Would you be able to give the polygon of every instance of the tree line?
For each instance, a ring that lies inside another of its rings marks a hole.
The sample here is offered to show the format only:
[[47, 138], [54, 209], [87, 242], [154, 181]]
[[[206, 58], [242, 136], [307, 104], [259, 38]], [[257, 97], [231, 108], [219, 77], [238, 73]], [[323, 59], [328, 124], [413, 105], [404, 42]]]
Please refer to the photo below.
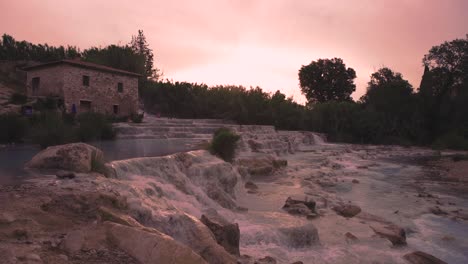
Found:
[[351, 95], [356, 89], [355, 82], [356, 72], [339, 58], [319, 59], [301, 67], [298, 72], [300, 88], [307, 100], [306, 105], [298, 104], [279, 91], [272, 93], [265, 92], [259, 87], [247, 87], [231, 85], [209, 87], [203, 84], [161, 80], [160, 72], [154, 65], [154, 56], [142, 31], [138, 32], [127, 45], [111, 45], [104, 47], [94, 47], [81, 51], [74, 47], [53, 47], [46, 45], [36, 45], [23, 41], [19, 42], [5, 34], [0, 42], [0, 59], [48, 61], [54, 59], [80, 57], [80, 59], [142, 74], [139, 87], [140, 99], [144, 104], [145, 111], [163, 116], [183, 118], [218, 118], [234, 120], [240, 124], [274, 125], [277, 129], [294, 130], [308, 130], [326, 133], [331, 141], [355, 143], [421, 145], [433, 145], [439, 147], [462, 148], [468, 149], [468, 35], [464, 38], [445, 42], [431, 48], [422, 60], [422, 65], [425, 69], [420, 86], [415, 88], [398, 72], [387, 67], [380, 68], [370, 76], [366, 93], [357, 101], [352, 100]]
[[21, 61], [49, 62], [66, 59], [79, 59], [85, 61], [104, 65], [141, 74], [146, 79], [158, 79], [160, 74], [159, 69], [154, 67], [154, 55], [147, 42], [143, 31], [139, 30], [137, 35], [133, 36], [128, 44], [122, 45], [109, 45], [105, 47], [92, 47], [81, 51], [77, 46], [53, 46], [46, 44], [35, 44], [25, 41], [17, 41], [11, 35], [4, 34], [0, 40], [0, 60]]

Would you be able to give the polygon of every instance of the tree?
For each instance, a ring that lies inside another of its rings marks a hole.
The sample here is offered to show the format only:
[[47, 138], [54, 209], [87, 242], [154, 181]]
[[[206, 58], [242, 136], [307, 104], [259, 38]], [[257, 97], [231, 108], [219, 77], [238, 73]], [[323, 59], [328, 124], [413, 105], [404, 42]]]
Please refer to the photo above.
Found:
[[408, 81], [404, 79], [401, 73], [395, 72], [385, 66], [371, 75], [371, 79], [368, 84], [367, 92], [360, 100], [368, 111], [379, 113], [380, 118], [379, 123], [382, 124], [383, 130], [382, 137], [379, 139], [385, 143], [394, 143], [395, 139], [412, 141], [416, 139], [420, 130], [422, 119], [418, 107], [418, 103], [414, 94], [412, 86]]
[[425, 109], [428, 129], [432, 134], [433, 139], [444, 134], [457, 134], [468, 139], [468, 106], [466, 103], [468, 99], [468, 35], [463, 39], [456, 39], [449, 42], [445, 42], [440, 45], [432, 47], [423, 59], [425, 70], [419, 91]]
[[335, 101], [352, 101], [350, 95], [354, 92], [356, 87], [354, 83], [356, 76], [355, 70], [351, 68], [347, 68], [342, 59], [338, 58], [334, 58], [332, 59], [320, 59], [316, 61], [312, 61], [309, 65], [303, 65], [299, 71], [299, 80], [302, 93], [306, 96], [308, 103], [325, 102], [334, 100]]
[[160, 78], [160, 73], [159, 69], [155, 68], [154, 67], [154, 55], [152, 49], [149, 48], [149, 44], [147, 43], [146, 38], [143, 32], [143, 30], [138, 30], [138, 35], [136, 36], [132, 36], [132, 39], [130, 45], [134, 52], [144, 57], [145, 63], [145, 77], [150, 79], [154, 79], [156, 80]]
[[82, 57], [83, 60], [86, 61], [111, 67], [132, 72], [138, 73], [144, 75], [145, 73], [145, 58], [141, 55], [135, 53], [131, 47], [125, 46], [109, 45], [108, 47], [102, 48], [93, 47], [84, 51]]
[[413, 89], [411, 84], [407, 80], [403, 79], [402, 73], [394, 72], [390, 68], [384, 67], [371, 75], [371, 79], [368, 83], [367, 93], [359, 100], [363, 103], [373, 105], [374, 107], [381, 108], [383, 107], [382, 111], [390, 110], [411, 96]]
[[66, 48], [63, 46], [54, 47], [47, 44], [40, 44], [36, 45], [26, 41], [16, 41], [11, 35], [4, 34], [0, 42], [0, 60], [30, 60], [44, 62], [65, 59], [72, 59], [80, 56], [80, 51], [77, 47], [71, 46], [67, 46]]

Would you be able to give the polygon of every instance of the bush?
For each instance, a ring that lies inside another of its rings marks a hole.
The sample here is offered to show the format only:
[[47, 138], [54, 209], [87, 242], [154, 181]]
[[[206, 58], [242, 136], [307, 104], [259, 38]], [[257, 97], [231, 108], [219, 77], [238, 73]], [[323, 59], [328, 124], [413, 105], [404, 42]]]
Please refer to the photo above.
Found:
[[14, 143], [22, 141], [22, 140], [25, 135], [27, 131], [28, 125], [27, 119], [17, 114], [6, 114], [4, 115], [0, 115], [0, 143]]
[[65, 124], [60, 114], [56, 112], [44, 112], [39, 116], [34, 118], [36, 124], [31, 131], [31, 136], [32, 142], [38, 144], [43, 148], [50, 146], [63, 144], [68, 143], [75, 142], [76, 140], [75, 132], [72, 126]]
[[91, 171], [103, 174], [104, 175], [106, 175], [107, 171], [107, 169], [104, 162], [96, 157], [96, 153], [94, 152], [92, 153], [91, 162]]
[[27, 101], [27, 96], [23, 94], [19, 93], [14, 93], [11, 95], [10, 102], [10, 103], [20, 105], [25, 104]]
[[433, 144], [433, 148], [438, 149], [447, 149], [464, 150], [468, 150], [468, 139], [467, 139], [455, 132], [450, 132], [436, 139]]
[[234, 159], [235, 151], [237, 146], [237, 142], [240, 138], [240, 136], [234, 133], [228, 128], [220, 128], [214, 133], [210, 148], [212, 154], [216, 155], [226, 161], [230, 162]]
[[47, 97], [45, 98], [38, 98], [34, 104], [32, 106], [34, 110], [41, 111], [46, 111], [55, 110], [61, 107], [63, 107], [63, 100], [59, 98], [53, 97]]
[[78, 115], [78, 120], [79, 126], [77, 130], [78, 139], [81, 141], [106, 140], [114, 139], [116, 135], [111, 123], [105, 115], [97, 113], [90, 112], [86, 113]]
[[131, 117], [131, 119], [133, 123], [142, 123], [144, 117], [144, 113], [135, 113], [137, 114], [132, 114]]

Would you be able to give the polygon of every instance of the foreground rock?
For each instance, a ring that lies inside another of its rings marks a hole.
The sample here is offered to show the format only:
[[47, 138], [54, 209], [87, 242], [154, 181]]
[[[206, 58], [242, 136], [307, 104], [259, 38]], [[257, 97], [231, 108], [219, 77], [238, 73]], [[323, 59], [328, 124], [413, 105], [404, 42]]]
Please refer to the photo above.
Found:
[[265, 256], [267, 257], [261, 258], [259, 259], [254, 262], [256, 264], [275, 264], [277, 263], [276, 259], [270, 256]]
[[201, 222], [203, 223], [211, 230], [215, 237], [218, 244], [222, 246], [228, 252], [236, 256], [240, 256], [239, 245], [240, 236], [240, 232], [239, 227], [237, 223], [230, 223], [216, 212], [215, 210], [210, 210], [201, 216]]
[[174, 264], [179, 263], [198, 263], [203, 264], [207, 263], [202, 257], [194, 252], [189, 248], [180, 244], [168, 236], [161, 233], [153, 229], [143, 228], [138, 228], [125, 226], [114, 223], [106, 223], [108, 230], [108, 238], [119, 247], [138, 260], [143, 264], [162, 263]]
[[236, 165], [238, 165], [241, 169], [246, 170], [247, 173], [252, 177], [267, 176], [273, 174], [282, 168], [287, 166], [287, 160], [278, 159], [272, 156], [266, 155], [267, 156], [256, 157], [240, 158], [236, 160]]
[[420, 251], [416, 251], [411, 253], [410, 253], [403, 256], [404, 259], [413, 264], [447, 264], [447, 263], [429, 254]]
[[35, 155], [25, 166], [29, 168], [44, 169], [58, 169], [84, 173], [92, 171], [96, 164], [104, 164], [104, 157], [102, 151], [90, 145], [82, 143], [73, 143], [69, 144], [49, 147]]
[[284, 235], [286, 240], [286, 244], [294, 248], [306, 248], [316, 244], [319, 242], [319, 236], [317, 228], [311, 223], [308, 223], [307, 225], [295, 227], [285, 228], [280, 229], [280, 232]]
[[59, 179], [72, 179], [76, 177], [76, 174], [75, 173], [61, 170], [56, 173], [56, 177]]
[[406, 245], [406, 233], [404, 229], [395, 225], [391, 224], [392, 225], [380, 226], [371, 226], [371, 229], [378, 235], [389, 240], [394, 246], [397, 246]]
[[340, 215], [344, 217], [350, 218], [355, 216], [361, 212], [361, 208], [360, 207], [356, 205], [346, 204], [347, 205], [342, 205], [334, 207], [333, 209]]
[[250, 181], [249, 181], [245, 183], [245, 187], [248, 191], [247, 192], [251, 194], [254, 194], [258, 193], [258, 186], [254, 183]]
[[286, 211], [290, 214], [297, 215], [303, 215], [308, 216], [314, 214], [315, 214], [315, 208], [316, 204], [315, 201], [309, 200], [307, 198], [303, 199], [298, 198], [294, 197], [288, 197], [283, 208]]

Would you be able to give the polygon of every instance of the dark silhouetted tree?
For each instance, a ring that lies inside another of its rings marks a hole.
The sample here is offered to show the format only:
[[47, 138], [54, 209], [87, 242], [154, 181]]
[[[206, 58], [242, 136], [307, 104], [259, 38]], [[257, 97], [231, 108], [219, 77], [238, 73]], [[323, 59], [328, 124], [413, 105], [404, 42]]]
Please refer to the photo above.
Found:
[[378, 109], [384, 111], [390, 110], [399, 104], [398, 103], [403, 101], [410, 97], [413, 92], [413, 89], [410, 83], [402, 77], [401, 73], [395, 72], [385, 66], [371, 75], [371, 79], [368, 84], [367, 93], [360, 99], [362, 103], [369, 104]]
[[137, 73], [144, 75], [146, 71], [145, 70], [145, 59], [142, 55], [136, 54], [130, 46], [125, 46], [109, 45], [108, 47], [102, 48], [93, 47], [84, 51], [82, 56], [82, 60], [111, 67]]
[[73, 46], [67, 46], [66, 48], [63, 46], [54, 47], [47, 44], [40, 44], [36, 45], [26, 41], [16, 41], [11, 35], [4, 34], [0, 41], [0, 60], [29, 60], [36, 61], [45, 62], [64, 59], [72, 59], [80, 56], [80, 52], [78, 48]]
[[152, 49], [149, 48], [149, 44], [147, 43], [146, 38], [143, 32], [143, 30], [138, 30], [138, 35], [136, 36], [132, 36], [132, 39], [130, 45], [134, 52], [144, 57], [145, 59], [145, 72], [144, 76], [149, 79], [153, 79], [156, 80], [160, 78], [160, 73], [159, 69], [155, 68], [154, 67], [154, 55]]
[[426, 68], [423, 77], [419, 91], [425, 109], [427, 114], [427, 121], [428, 129], [432, 134], [433, 138], [446, 134], [453, 134], [459, 137], [463, 137], [468, 141], [468, 100], [468, 35], [463, 39], [456, 39], [449, 42], [445, 42], [440, 45], [432, 47], [424, 57], [423, 62]]
[[355, 70], [351, 68], [347, 68], [342, 59], [338, 58], [334, 58], [332, 59], [320, 59], [316, 61], [312, 61], [309, 65], [303, 65], [299, 71], [299, 78], [301, 90], [306, 97], [309, 103], [333, 101], [351, 101], [351, 95], [355, 90], [356, 87], [354, 83], [356, 76]]
[[371, 79], [368, 84], [367, 93], [360, 99], [367, 111], [378, 112], [380, 117], [379, 123], [383, 129], [380, 142], [387, 143], [395, 143], [395, 139], [413, 141], [417, 139], [420, 134], [423, 123], [422, 117], [418, 107], [418, 103], [411, 84], [399, 73], [385, 67], [380, 69], [371, 75]]

